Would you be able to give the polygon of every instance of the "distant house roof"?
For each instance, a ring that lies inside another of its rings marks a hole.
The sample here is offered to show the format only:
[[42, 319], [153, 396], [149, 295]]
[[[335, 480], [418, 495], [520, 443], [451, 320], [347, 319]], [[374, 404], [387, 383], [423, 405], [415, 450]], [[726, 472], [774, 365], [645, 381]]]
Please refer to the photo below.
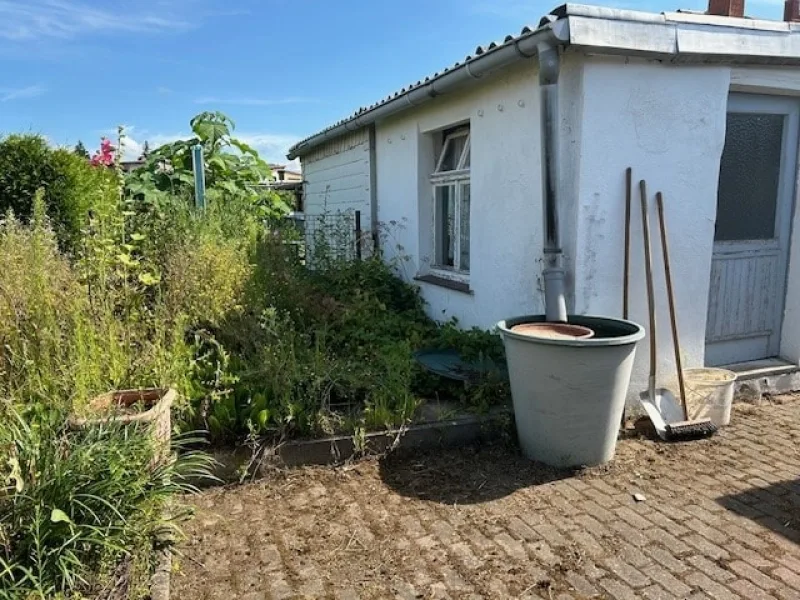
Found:
[[281, 171], [285, 173], [301, 176], [301, 172], [291, 169], [287, 169], [287, 165], [283, 165], [274, 163], [270, 163], [269, 166], [270, 170], [275, 171]]
[[536, 55], [538, 43], [547, 38], [562, 45], [595, 50], [609, 54], [640, 56], [654, 56], [675, 62], [723, 61], [741, 63], [791, 65], [800, 65], [800, 23], [717, 16], [688, 11], [654, 13], [575, 4], [564, 4], [541, 19], [538, 27], [525, 26], [519, 34], [506, 36], [504, 40], [477, 47], [474, 52], [452, 66], [407, 86], [295, 144], [286, 155], [290, 159], [304, 156], [320, 144], [369, 125], [384, 117], [401, 112], [475, 82], [484, 75]]
[[120, 165], [123, 171], [130, 172], [144, 165], [146, 161], [143, 159], [136, 159], [138, 160], [126, 161], [121, 161]]

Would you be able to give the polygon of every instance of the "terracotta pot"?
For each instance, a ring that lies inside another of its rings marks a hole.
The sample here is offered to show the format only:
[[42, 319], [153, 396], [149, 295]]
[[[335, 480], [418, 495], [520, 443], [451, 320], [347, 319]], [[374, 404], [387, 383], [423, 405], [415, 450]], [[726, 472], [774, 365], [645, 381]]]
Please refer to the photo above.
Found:
[[588, 327], [573, 324], [563, 323], [541, 322], [543, 323], [525, 323], [514, 326], [510, 329], [515, 333], [535, 337], [551, 339], [586, 339], [594, 336], [594, 331]]
[[178, 393], [172, 388], [161, 389], [152, 388], [139, 390], [121, 390], [105, 393], [90, 400], [87, 407], [92, 416], [72, 416], [69, 420], [69, 426], [74, 429], [84, 429], [88, 427], [110, 423], [130, 424], [139, 423], [152, 425], [152, 433], [157, 449], [157, 459], [158, 463], [169, 454], [171, 435], [171, 407]]

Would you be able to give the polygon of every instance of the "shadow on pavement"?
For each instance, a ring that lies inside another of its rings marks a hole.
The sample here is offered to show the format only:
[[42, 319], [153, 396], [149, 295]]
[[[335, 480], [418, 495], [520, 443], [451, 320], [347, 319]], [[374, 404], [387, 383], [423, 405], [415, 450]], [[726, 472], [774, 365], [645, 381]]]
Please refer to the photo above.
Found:
[[717, 502], [727, 509], [739, 515], [750, 519], [795, 543], [800, 545], [800, 480], [792, 480], [761, 487], [755, 487], [739, 493], [718, 498]]
[[420, 453], [398, 451], [382, 459], [380, 465], [380, 475], [385, 484], [402, 496], [449, 504], [476, 504], [502, 498], [517, 490], [567, 478], [575, 474], [575, 470], [554, 468], [525, 459], [516, 448], [501, 443], [452, 449], [442, 449]]

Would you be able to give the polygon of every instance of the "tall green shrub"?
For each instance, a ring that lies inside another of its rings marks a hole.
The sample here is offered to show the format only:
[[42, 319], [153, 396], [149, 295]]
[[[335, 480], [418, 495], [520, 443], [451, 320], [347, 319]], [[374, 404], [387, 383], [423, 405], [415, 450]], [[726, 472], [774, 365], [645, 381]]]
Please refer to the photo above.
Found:
[[52, 220], [62, 247], [74, 248], [80, 238], [81, 230], [85, 227], [90, 210], [115, 205], [118, 192], [115, 175], [110, 169], [92, 167], [87, 160], [67, 150], [51, 148], [42, 136], [32, 134], [12, 135], [0, 140], [0, 215], [11, 211], [25, 222], [32, 216], [33, 197], [39, 189], [44, 190], [44, 201], [48, 215]]

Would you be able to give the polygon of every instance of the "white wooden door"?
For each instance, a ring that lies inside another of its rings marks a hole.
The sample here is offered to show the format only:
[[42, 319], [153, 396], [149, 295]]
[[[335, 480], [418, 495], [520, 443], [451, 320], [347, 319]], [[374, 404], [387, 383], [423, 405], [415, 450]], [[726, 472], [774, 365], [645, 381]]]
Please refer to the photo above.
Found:
[[706, 337], [706, 365], [719, 365], [777, 356], [780, 346], [780, 332], [784, 310], [787, 261], [797, 166], [798, 124], [799, 105], [797, 99], [739, 94], [732, 94], [729, 98], [725, 144], [721, 160]]

